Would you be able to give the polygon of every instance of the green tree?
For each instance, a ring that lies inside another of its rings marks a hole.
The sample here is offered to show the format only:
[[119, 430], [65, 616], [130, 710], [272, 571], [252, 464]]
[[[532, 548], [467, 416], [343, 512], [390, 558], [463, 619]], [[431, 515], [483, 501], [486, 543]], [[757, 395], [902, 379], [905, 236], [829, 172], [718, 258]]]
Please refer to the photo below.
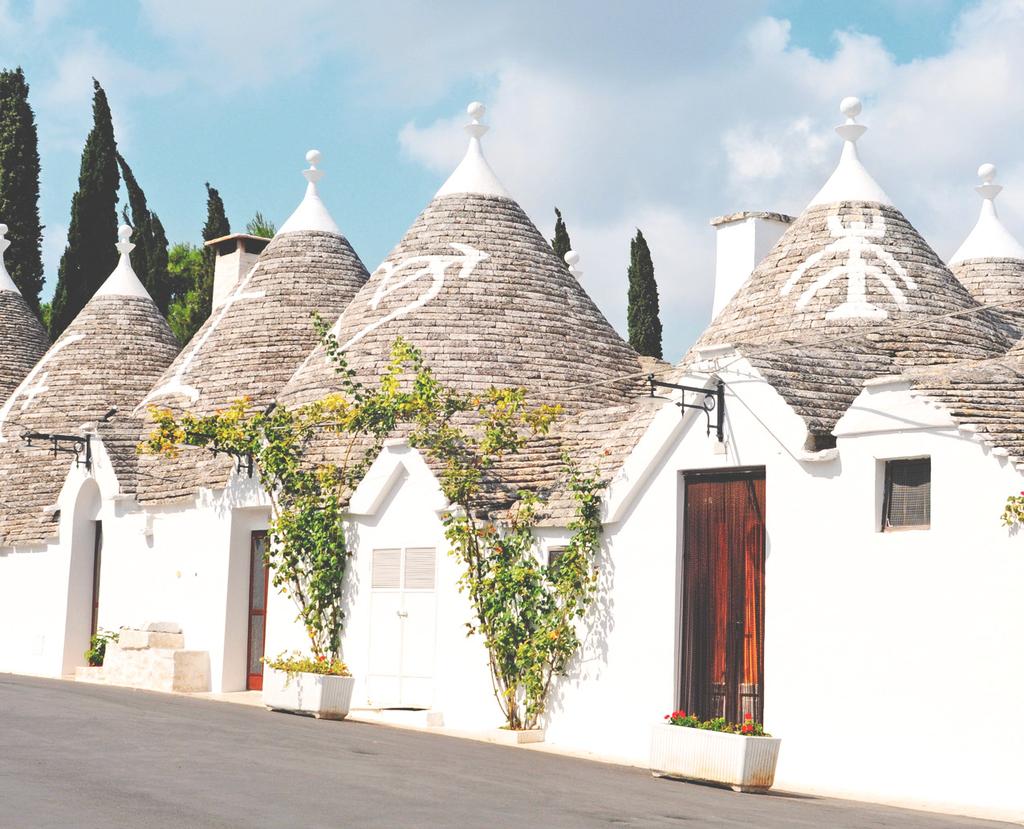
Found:
[[[212, 304], [216, 251], [209, 246], [197, 251], [201, 259], [201, 265], [185, 295], [178, 301], [170, 312], [169, 323], [181, 342], [185, 343], [195, 334], [209, 316], [212, 309]], [[231, 234], [230, 225], [225, 213], [224, 205], [218, 191], [207, 182], [207, 218], [202, 230], [202, 239], [207, 241]]]
[[276, 225], [264, 216], [261, 212], [257, 211], [246, 227], [246, 232], [252, 235], [267, 238], [273, 238], [277, 231]]
[[571, 241], [560, 211], [556, 206], [555, 210], [556, 220], [554, 236], [551, 241], [551, 245], [555, 254], [560, 262], [564, 263], [564, 255], [571, 250]]
[[659, 316], [659, 298], [650, 251], [642, 232], [638, 228], [636, 236], [631, 242], [628, 275], [628, 297], [627, 316], [628, 338], [630, 344], [640, 355], [662, 358], [662, 326]]
[[203, 254], [200, 249], [188, 243], [178, 243], [169, 248], [168, 277], [171, 297], [167, 315], [168, 323], [181, 344], [186, 344], [195, 332], [189, 309], [198, 304], [198, 286], [203, 268]]
[[163, 226], [158, 216], [148, 208], [146, 197], [125, 159], [119, 152], [117, 158], [127, 191], [128, 203], [123, 210], [124, 221], [134, 227], [133, 240], [136, 245], [133, 255], [133, 266], [160, 312], [166, 316], [172, 299], [170, 282], [168, 274], [168, 243]]
[[117, 237], [117, 213], [116, 209], [119, 180], [116, 145], [108, 101], [100, 83], [94, 79], [93, 124], [82, 153], [78, 191], [73, 195], [67, 247], [61, 259], [53, 302], [50, 334], [55, 339], [69, 325], [116, 266], [118, 255], [115, 245]]
[[19, 66], [14, 70], [0, 71], [0, 220], [8, 225], [8, 237], [12, 243], [6, 254], [7, 268], [29, 306], [40, 315], [40, 294], [43, 283], [41, 244], [42, 229], [38, 209], [40, 168], [37, 134], [33, 112], [28, 102], [29, 87]]
[[[534, 728], [544, 712], [554, 677], [565, 676], [582, 645], [577, 627], [592, 604], [599, 584], [596, 563], [602, 540], [600, 479], [583, 475], [566, 455], [567, 490], [576, 506], [568, 544], [554, 563], [544, 561], [536, 531], [538, 511], [544, 504], [541, 493], [523, 489], [507, 514], [494, 498], [493, 473], [547, 432], [562, 411], [560, 406], [528, 404], [525, 388], [491, 388], [479, 395], [466, 395], [438, 381], [417, 348], [400, 338], [393, 343], [391, 359], [375, 385], [364, 386], [348, 366], [338, 341], [318, 316], [315, 325], [337, 376], [338, 389], [322, 399], [298, 408], [253, 409], [246, 398], [212, 415], [198, 416], [151, 408], [155, 428], [139, 451], [174, 456], [183, 444], [211, 449], [249, 462], [271, 503], [270, 544], [267, 554], [274, 585], [294, 599], [310, 641], [313, 659], [281, 657], [267, 664], [288, 671], [347, 672], [338, 660], [345, 616], [344, 578], [350, 555], [346, 505], [387, 438], [400, 427], [438, 471], [440, 487], [451, 506], [442, 519], [451, 554], [464, 566], [458, 586], [468, 594], [473, 612], [467, 631], [481, 636], [487, 652], [495, 696], [511, 729]], [[328, 433], [341, 444], [335, 462], [319, 463], [307, 451]]]

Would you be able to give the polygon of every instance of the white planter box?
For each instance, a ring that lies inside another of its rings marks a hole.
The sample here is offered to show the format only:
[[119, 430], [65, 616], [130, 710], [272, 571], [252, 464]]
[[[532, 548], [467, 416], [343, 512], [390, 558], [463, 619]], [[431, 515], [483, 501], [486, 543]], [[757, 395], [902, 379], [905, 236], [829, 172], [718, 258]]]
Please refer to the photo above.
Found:
[[262, 698], [263, 702], [270, 709], [308, 715], [325, 719], [344, 719], [349, 711], [354, 685], [354, 677], [301, 673], [290, 675], [267, 667], [264, 672]]
[[773, 785], [775, 771], [781, 739], [768, 737], [751, 737], [659, 723], [653, 727], [650, 766], [654, 776], [679, 778], [730, 786], [735, 791], [765, 791]]
[[536, 729], [514, 730], [498, 728], [493, 731], [489, 741], [507, 745], [517, 745], [543, 742], [545, 735], [544, 729]]

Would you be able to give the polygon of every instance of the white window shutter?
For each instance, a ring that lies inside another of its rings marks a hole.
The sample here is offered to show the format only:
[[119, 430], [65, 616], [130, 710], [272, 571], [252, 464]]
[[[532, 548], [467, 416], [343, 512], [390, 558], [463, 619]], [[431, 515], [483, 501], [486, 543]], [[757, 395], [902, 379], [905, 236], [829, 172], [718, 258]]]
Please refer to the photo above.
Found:
[[372, 560], [372, 589], [397, 589], [401, 588], [400, 579], [401, 549], [374, 549]]
[[435, 568], [436, 552], [434, 548], [410, 548], [406, 550], [405, 565], [405, 589], [433, 590], [435, 585]]

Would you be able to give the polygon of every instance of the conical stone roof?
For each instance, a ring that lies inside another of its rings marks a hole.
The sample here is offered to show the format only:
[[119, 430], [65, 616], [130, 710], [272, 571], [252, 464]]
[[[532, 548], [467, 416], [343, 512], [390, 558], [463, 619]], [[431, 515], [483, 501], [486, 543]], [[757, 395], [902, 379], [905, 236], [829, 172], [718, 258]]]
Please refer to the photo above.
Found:
[[49, 339], [40, 322], [25, 301], [5, 266], [3, 255], [10, 243], [5, 237], [7, 226], [0, 223], [0, 405], [13, 393], [15, 389], [45, 352], [49, 344]]
[[[214, 312], [146, 396], [135, 413], [143, 418], [150, 406], [207, 415], [245, 396], [253, 407], [263, 408], [272, 402], [317, 341], [311, 315], [316, 312], [329, 322], [337, 318], [368, 279], [366, 268], [329, 215], [316, 190], [320, 154], [313, 150], [306, 156], [314, 165], [304, 173], [310, 181], [303, 201], [259, 257], [255, 265]], [[206, 452], [185, 452], [176, 460], [143, 456], [137, 495], [142, 502], [190, 497], [199, 486], [224, 487], [231, 470], [230, 462]]]
[[1015, 340], [1024, 334], [1024, 248], [1003, 224], [996, 211], [995, 199], [1003, 188], [995, 183], [996, 167], [988, 163], [979, 166], [978, 174], [983, 182], [975, 188], [982, 198], [982, 206], [978, 220], [971, 232], [949, 261], [951, 271], [980, 304], [1001, 306], [993, 309], [993, 315], [1002, 322]]
[[[333, 330], [358, 378], [372, 382], [387, 364], [393, 342], [400, 336], [422, 349], [427, 364], [442, 381], [467, 392], [480, 391], [492, 386], [524, 386], [536, 402], [564, 404], [569, 412], [623, 401], [627, 383], [607, 384], [608, 379], [639, 372], [638, 356], [619, 336], [520, 207], [503, 189], [480, 151], [482, 105], [471, 105], [470, 150], [462, 163], [345, 310]], [[336, 374], [319, 346], [285, 387], [281, 401], [290, 406], [314, 400], [336, 388]]]
[[56, 502], [71, 462], [71, 455], [51, 456], [43, 439], [28, 447], [22, 436], [27, 433], [83, 435], [83, 425], [99, 421], [115, 407], [114, 421], [130, 412], [179, 352], [175, 337], [132, 270], [128, 254], [134, 246], [127, 241], [131, 228], [121, 227], [121, 259], [115, 271], [30, 372], [0, 410], [0, 497], [0, 546], [41, 544], [56, 536], [58, 516], [46, 508]]
[[857, 158], [855, 143], [866, 128], [854, 121], [861, 108], [855, 98], [842, 102], [848, 121], [837, 129], [845, 144], [840, 164], [826, 186], [784, 234], [698, 341], [697, 348], [728, 343], [741, 349], [806, 420], [811, 431], [828, 433], [859, 391], [864, 379], [914, 366], [985, 358], [1005, 353], [1011, 341], [1002, 323], [989, 311], [978, 311], [980, 306], [867, 173]]

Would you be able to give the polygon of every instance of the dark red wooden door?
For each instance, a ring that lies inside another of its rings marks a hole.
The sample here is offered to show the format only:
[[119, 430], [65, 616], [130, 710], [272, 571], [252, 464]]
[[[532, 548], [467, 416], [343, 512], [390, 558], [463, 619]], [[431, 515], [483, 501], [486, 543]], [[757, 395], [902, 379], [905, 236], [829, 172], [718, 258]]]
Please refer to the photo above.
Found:
[[722, 717], [737, 723], [748, 713], [760, 722], [763, 708], [764, 580], [765, 538], [765, 478], [763, 470], [744, 472], [691, 474], [685, 477], [684, 527], [682, 708], [703, 718]]
[[98, 521], [95, 523], [94, 538], [94, 562], [92, 584], [92, 604], [90, 636], [94, 636], [98, 630], [99, 593], [100, 589], [102, 554], [103, 537], [102, 522]]
[[269, 570], [265, 558], [267, 535], [266, 531], [254, 531], [251, 536], [247, 664], [247, 690], [261, 690], [263, 683], [263, 659], [265, 649], [266, 611], [269, 580]]

